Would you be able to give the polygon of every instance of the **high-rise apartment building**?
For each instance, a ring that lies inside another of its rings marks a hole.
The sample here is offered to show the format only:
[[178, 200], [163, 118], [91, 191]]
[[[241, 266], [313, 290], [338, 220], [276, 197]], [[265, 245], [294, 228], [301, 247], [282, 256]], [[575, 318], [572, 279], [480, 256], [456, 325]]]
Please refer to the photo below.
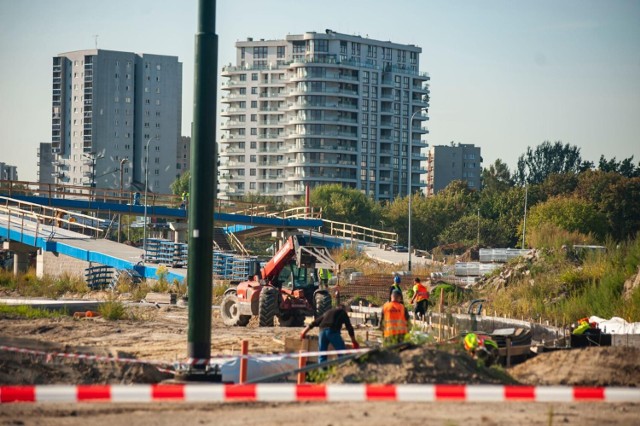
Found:
[[[55, 155], [54, 164], [55, 182], [79, 186], [74, 191], [81, 192], [83, 187], [120, 188], [120, 167], [123, 167], [123, 187], [143, 189], [147, 180], [149, 191], [169, 192], [169, 185], [175, 180], [177, 144], [181, 134], [182, 64], [177, 57], [92, 49], [63, 53], [53, 58], [52, 136], [52, 149]], [[148, 158], [148, 171], [144, 166]]]
[[186, 136], [182, 136], [179, 141], [177, 148], [176, 159], [176, 173], [177, 177], [178, 177], [190, 169], [190, 152], [191, 138]]
[[3, 162], [0, 162], [0, 180], [11, 180], [15, 181], [19, 179], [18, 178], [17, 166], [10, 165]]
[[227, 106], [223, 111], [222, 137], [220, 141], [220, 197], [232, 199], [251, 193], [272, 196], [286, 203], [302, 197], [307, 186], [311, 188], [324, 184], [337, 183], [360, 190], [377, 200], [389, 200], [399, 195], [406, 195], [410, 175], [412, 191], [418, 191], [427, 184], [419, 178], [426, 172], [421, 163], [427, 159], [421, 151], [429, 145], [420, 136], [429, 132], [421, 125], [428, 117], [428, 75], [419, 71], [420, 47], [376, 40], [328, 31], [324, 33], [311, 32], [300, 35], [289, 35], [283, 40], [247, 40], [236, 43], [237, 54], [236, 65], [224, 67], [222, 75], [227, 78], [222, 87], [226, 94], [221, 101]]
[[[53, 174], [54, 170], [53, 164], [54, 160], [52, 149], [52, 144], [49, 142], [41, 142], [37, 150], [37, 168], [38, 182], [44, 184], [54, 183], [54, 178]], [[41, 187], [42, 190], [46, 189], [46, 185]]]
[[427, 195], [433, 195], [443, 189], [450, 183], [455, 180], [459, 180], [466, 181], [469, 188], [479, 190], [481, 189], [482, 160], [480, 147], [476, 147], [472, 144], [456, 144], [452, 142], [451, 145], [433, 146], [429, 147], [427, 166]]

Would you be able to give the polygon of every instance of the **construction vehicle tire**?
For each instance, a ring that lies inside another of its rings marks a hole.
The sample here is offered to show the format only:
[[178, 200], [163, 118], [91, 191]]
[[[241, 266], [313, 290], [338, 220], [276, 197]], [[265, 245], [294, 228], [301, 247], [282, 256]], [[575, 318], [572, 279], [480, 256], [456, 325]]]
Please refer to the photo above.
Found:
[[305, 320], [305, 316], [299, 313], [295, 313], [288, 315], [284, 315], [279, 318], [279, 325], [283, 327], [300, 327], [304, 325]]
[[237, 324], [239, 326], [244, 326], [248, 325], [249, 322], [252, 317], [249, 315], [240, 315]]
[[276, 317], [278, 310], [278, 292], [275, 288], [269, 287], [264, 287], [260, 292], [258, 309], [259, 319], [259, 326], [264, 327], [274, 327], [274, 318]]
[[332, 308], [332, 300], [330, 294], [323, 292], [319, 292], [314, 295], [315, 307], [315, 318], [319, 317]]
[[220, 310], [223, 323], [228, 326], [245, 325], [247, 324], [239, 324], [240, 318], [238, 301], [235, 292], [232, 292], [225, 294], [222, 300]]

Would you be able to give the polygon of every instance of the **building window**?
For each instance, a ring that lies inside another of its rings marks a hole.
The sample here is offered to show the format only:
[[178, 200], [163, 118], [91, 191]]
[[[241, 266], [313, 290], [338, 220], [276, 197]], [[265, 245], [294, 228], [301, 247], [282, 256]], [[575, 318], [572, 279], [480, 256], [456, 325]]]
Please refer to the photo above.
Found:
[[250, 133], [252, 135], [257, 135], [257, 128], [251, 128]]
[[256, 160], [256, 155], [250, 155], [250, 162], [254, 163], [258, 160]]
[[252, 73], [251, 76], [251, 80], [254, 81], [258, 81], [258, 73]]
[[241, 82], [245, 82], [246, 80], [246, 74], [240, 74], [239, 79]]
[[328, 40], [315, 40], [315, 51], [318, 52], [328, 52], [329, 50], [329, 45]]
[[253, 48], [253, 55], [254, 59], [266, 59], [268, 50], [267, 46], [257, 46]]
[[251, 108], [257, 108], [257, 101], [251, 101]]
[[351, 52], [352, 56], [360, 56], [361, 48], [361, 47], [360, 43], [352, 42], [352, 47]]
[[251, 141], [250, 144], [250, 148], [252, 149], [256, 149], [257, 147], [257, 143], [255, 141]]
[[285, 46], [277, 46], [277, 58], [283, 58], [285, 55]]

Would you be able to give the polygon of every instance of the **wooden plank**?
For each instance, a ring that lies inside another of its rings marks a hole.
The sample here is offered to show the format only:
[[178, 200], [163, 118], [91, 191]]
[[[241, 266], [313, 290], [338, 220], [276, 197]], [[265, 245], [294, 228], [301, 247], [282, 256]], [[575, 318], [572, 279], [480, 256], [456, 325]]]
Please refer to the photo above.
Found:
[[149, 292], [145, 297], [145, 301], [150, 303], [176, 304], [176, 293], [167, 293]]

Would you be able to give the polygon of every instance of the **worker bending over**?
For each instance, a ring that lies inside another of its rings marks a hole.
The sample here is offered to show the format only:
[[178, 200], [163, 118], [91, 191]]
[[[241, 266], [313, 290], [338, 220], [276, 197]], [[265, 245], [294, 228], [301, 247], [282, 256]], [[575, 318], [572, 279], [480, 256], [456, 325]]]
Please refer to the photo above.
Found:
[[414, 280], [413, 292], [413, 296], [410, 303], [414, 304], [414, 310], [415, 318], [420, 320], [424, 320], [427, 311], [428, 305], [429, 295], [429, 291], [427, 287], [421, 283], [420, 278], [416, 277]]
[[[326, 352], [330, 343], [336, 351], [345, 349], [345, 343], [341, 336], [341, 329], [344, 324], [352, 341], [353, 349], [358, 349], [359, 345], [356, 339], [354, 331], [348, 315], [343, 304], [337, 307], [329, 310], [305, 327], [300, 336], [303, 340], [307, 333], [314, 327], [318, 326], [320, 330], [319, 335], [319, 352]], [[319, 364], [325, 363], [327, 359], [327, 355], [319, 355]]]

